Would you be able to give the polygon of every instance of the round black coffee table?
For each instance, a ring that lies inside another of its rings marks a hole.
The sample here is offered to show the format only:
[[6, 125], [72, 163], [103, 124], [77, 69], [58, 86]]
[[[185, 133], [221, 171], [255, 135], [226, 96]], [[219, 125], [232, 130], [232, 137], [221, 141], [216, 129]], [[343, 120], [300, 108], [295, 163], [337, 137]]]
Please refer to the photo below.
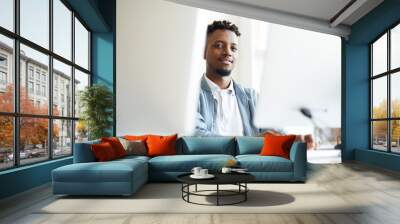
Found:
[[[238, 204], [247, 200], [247, 193], [249, 190], [246, 184], [255, 180], [255, 178], [253, 175], [246, 173], [231, 173], [225, 174], [219, 173], [213, 174], [215, 177], [211, 179], [194, 179], [190, 177], [191, 173], [186, 174], [178, 175], [177, 180], [183, 184], [181, 189], [182, 193], [182, 199], [187, 202], [190, 203], [202, 205], [217, 205], [217, 206]], [[216, 197], [216, 204], [207, 204], [197, 203], [190, 200], [190, 196]], [[221, 203], [220, 201], [221, 197], [228, 197], [230, 196], [241, 196], [240, 200], [229, 203]], [[216, 190], [198, 190], [196, 185], [216, 185]], [[220, 189], [220, 185], [234, 185], [238, 186], [238, 190], [226, 190]], [[194, 191], [190, 191], [190, 186], [194, 186], [192, 185], [196, 186]], [[206, 194], [204, 193], [215, 192], [215, 194]]]

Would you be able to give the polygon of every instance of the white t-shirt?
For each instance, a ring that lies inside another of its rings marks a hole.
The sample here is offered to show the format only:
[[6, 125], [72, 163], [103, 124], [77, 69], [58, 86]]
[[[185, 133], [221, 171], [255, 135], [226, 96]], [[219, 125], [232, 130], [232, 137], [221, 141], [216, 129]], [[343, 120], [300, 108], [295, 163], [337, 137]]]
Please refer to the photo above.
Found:
[[231, 81], [227, 89], [222, 89], [208, 78], [205, 74], [204, 76], [212, 92], [213, 96], [217, 101], [217, 114], [215, 122], [215, 134], [223, 136], [243, 136], [243, 125], [238, 105], [237, 100], [233, 86], [233, 82]]

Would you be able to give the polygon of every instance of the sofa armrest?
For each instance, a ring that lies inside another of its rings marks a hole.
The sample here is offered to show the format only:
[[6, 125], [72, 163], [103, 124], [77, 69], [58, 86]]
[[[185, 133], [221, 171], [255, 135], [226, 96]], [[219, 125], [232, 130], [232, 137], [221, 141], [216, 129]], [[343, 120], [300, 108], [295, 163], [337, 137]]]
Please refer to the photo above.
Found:
[[78, 163], [95, 162], [96, 160], [91, 150], [91, 146], [92, 144], [96, 144], [100, 142], [99, 140], [94, 140], [96, 141], [91, 141], [79, 143], [75, 143], [74, 148], [73, 159], [73, 163]]
[[306, 143], [302, 142], [294, 142], [291, 148], [290, 153], [290, 159], [293, 163], [294, 170], [293, 173], [294, 173], [293, 177], [295, 181], [304, 181], [306, 180], [307, 162], [307, 154]]

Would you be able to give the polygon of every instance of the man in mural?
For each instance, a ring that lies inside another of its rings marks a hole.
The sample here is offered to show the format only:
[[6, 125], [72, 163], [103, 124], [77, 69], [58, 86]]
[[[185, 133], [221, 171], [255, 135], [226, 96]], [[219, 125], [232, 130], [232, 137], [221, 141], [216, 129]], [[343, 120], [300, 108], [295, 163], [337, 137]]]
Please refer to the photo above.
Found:
[[253, 124], [256, 101], [256, 94], [254, 90], [249, 88], [244, 88], [234, 81], [230, 75], [235, 66], [238, 55], [238, 37], [241, 35], [237, 26], [228, 21], [215, 21], [207, 27], [206, 44], [203, 57], [206, 61], [206, 71], [201, 80], [201, 84], [196, 121], [195, 131], [196, 135], [207, 136], [257, 136], [263, 133], [262, 131]]
[[[234, 81], [230, 75], [235, 66], [238, 56], [238, 38], [241, 35], [236, 25], [224, 20], [225, 21], [215, 21], [207, 27], [206, 44], [203, 56], [206, 62], [206, 71], [201, 80], [201, 85], [195, 127], [195, 134], [202, 136], [259, 136], [265, 133], [282, 134], [282, 132], [277, 130], [257, 128], [254, 124], [254, 118], [257, 95], [253, 89], [243, 87]], [[311, 137], [307, 142], [313, 141]], [[301, 135], [298, 139], [304, 139]]]

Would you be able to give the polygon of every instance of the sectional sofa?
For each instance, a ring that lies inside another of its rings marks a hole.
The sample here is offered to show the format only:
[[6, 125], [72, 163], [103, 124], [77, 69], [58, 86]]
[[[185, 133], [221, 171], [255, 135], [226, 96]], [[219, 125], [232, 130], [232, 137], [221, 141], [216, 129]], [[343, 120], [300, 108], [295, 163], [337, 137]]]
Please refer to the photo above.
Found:
[[212, 172], [218, 172], [226, 164], [228, 160], [235, 159], [242, 168], [247, 168], [250, 173], [254, 175], [259, 182], [304, 182], [306, 178], [306, 144], [301, 142], [293, 142], [290, 153], [290, 159], [273, 156], [258, 156], [263, 145], [263, 137], [182, 137], [177, 140], [177, 155], [151, 157], [143, 156], [129, 156], [116, 160], [104, 162], [96, 162], [91, 150], [90, 144], [100, 143], [96, 141], [75, 144], [73, 159], [74, 163], [52, 170], [52, 185], [54, 194], [81, 195], [132, 195], [142, 186], [149, 181], [154, 182], [175, 181], [178, 175], [189, 172], [194, 167], [200, 166], [208, 169]]

